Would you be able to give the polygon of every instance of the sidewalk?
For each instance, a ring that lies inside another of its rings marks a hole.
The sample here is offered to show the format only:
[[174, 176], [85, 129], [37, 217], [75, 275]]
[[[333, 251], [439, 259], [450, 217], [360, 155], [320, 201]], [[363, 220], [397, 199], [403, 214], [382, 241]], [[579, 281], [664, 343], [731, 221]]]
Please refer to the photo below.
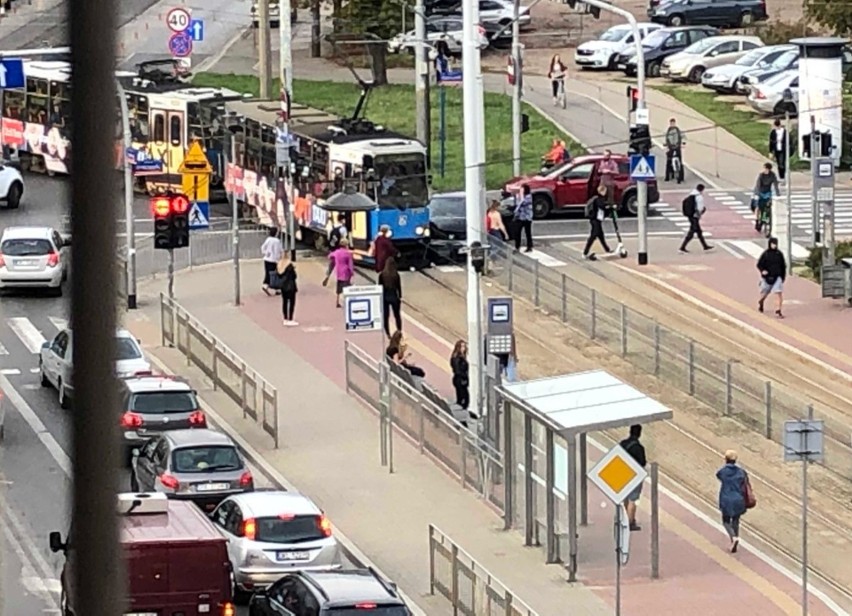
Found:
[[[300, 261], [299, 329], [278, 327], [277, 300], [250, 296], [240, 310], [228, 305], [229, 290], [216, 287], [222, 271], [214, 267], [178, 276], [178, 301], [285, 394], [281, 396], [286, 426], [283, 451], [270, 451], [267, 438], [256, 436], [237, 410], [217, 407], [284, 474], [323, 506], [338, 526], [414, 597], [424, 597], [428, 586], [426, 526], [432, 522], [456, 540], [508, 587], [542, 615], [562, 613], [566, 604], [573, 606], [572, 614], [606, 614], [613, 597], [611, 510], [598, 507], [603, 499], [592, 489], [590, 496], [591, 527], [581, 529], [580, 575], [586, 586], [569, 587], [560, 567], [544, 565], [543, 551], [524, 549], [518, 532], [503, 533], [498, 515], [401, 439], [395, 441], [396, 474], [390, 475], [378, 464], [377, 419], [340, 389], [343, 340], [342, 316], [333, 306], [330, 294], [309, 282], [321, 277], [321, 265]], [[745, 609], [745, 613], [798, 614], [796, 585], [746, 548], [734, 558], [725, 552], [720, 531], [696, 517], [695, 512], [666, 490], [661, 497], [662, 580], [648, 580], [647, 534], [637, 533], [623, 588], [625, 610], [632, 614], [686, 613], [725, 614]], [[464, 319], [456, 298], [419, 285], [420, 276], [405, 276], [406, 300], [417, 304], [426, 292], [444, 315], [448, 310], [457, 317], [437, 325], [445, 332]], [[418, 327], [408, 314], [405, 330], [421, 347], [414, 354], [446, 356], [452, 335], [431, 333], [432, 324]], [[157, 306], [149, 304], [130, 326], [149, 345], [158, 345]], [[158, 348], [151, 351], [176, 370], [186, 374], [185, 363], [173, 350]], [[440, 386], [441, 369], [448, 380], [446, 361], [426, 365], [430, 382]], [[432, 598], [423, 598], [422, 605], [430, 614], [447, 613]], [[814, 614], [831, 613], [815, 599], [811, 606]], [[369, 346], [363, 335], [348, 336], [361, 347]], [[161, 285], [154, 282], [144, 288], [146, 298]], [[206, 400], [208, 393], [199, 381], [192, 379]], [[311, 383], [311, 388], [294, 388], [294, 383]]]

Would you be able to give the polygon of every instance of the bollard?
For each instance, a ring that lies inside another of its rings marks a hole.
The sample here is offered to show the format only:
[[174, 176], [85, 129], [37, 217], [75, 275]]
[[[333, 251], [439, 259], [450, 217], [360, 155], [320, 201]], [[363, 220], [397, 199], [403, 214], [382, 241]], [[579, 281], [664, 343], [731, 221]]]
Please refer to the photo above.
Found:
[[661, 329], [659, 323], [655, 323], [654, 328], [654, 376], [659, 378], [661, 366]]
[[536, 307], [540, 307], [540, 265], [539, 261], [535, 260], [534, 263], [533, 275], [534, 277], [534, 304]]
[[650, 469], [651, 493], [651, 579], [659, 579], [659, 562], [660, 558], [659, 549], [659, 496], [658, 473], [658, 463], [653, 462]]
[[561, 319], [563, 323], [566, 323], [568, 319], [567, 308], [567, 276], [563, 273], [561, 276]]
[[694, 341], [689, 339], [687, 351], [687, 358], [688, 364], [687, 368], [688, 374], [688, 391], [690, 396], [695, 396], [695, 385], [694, 362]]
[[764, 394], [765, 404], [765, 436], [768, 440], [772, 438], [772, 385], [771, 381], [766, 381], [765, 384]]
[[591, 289], [591, 304], [590, 327], [590, 337], [592, 340], [596, 339], [596, 306], [597, 302], [596, 291], [595, 289]]
[[628, 335], [627, 331], [628, 323], [628, 310], [625, 304], [621, 304], [621, 357], [626, 359], [628, 347]]
[[733, 363], [730, 359], [726, 361], [725, 370], [725, 379], [726, 395], [725, 414], [727, 415], [731, 415], [733, 406], [732, 367]]

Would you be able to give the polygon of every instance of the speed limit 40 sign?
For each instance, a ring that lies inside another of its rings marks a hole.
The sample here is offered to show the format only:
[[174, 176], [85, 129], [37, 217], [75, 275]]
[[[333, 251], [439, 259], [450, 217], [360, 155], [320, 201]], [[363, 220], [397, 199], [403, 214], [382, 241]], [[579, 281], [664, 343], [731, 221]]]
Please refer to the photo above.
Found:
[[167, 24], [170, 30], [174, 32], [184, 32], [189, 28], [191, 21], [190, 12], [183, 8], [173, 8], [168, 13], [166, 19]]

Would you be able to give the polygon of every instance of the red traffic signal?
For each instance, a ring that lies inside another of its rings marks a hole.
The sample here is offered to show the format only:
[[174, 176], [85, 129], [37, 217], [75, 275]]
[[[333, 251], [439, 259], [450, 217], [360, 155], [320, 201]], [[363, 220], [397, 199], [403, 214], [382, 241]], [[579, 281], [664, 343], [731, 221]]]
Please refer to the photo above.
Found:
[[151, 199], [151, 211], [155, 217], [166, 217], [172, 214], [185, 214], [190, 209], [190, 203], [186, 196], [182, 195], [173, 195], [169, 196], [159, 196]]
[[630, 110], [632, 111], [636, 111], [638, 107], [639, 97], [639, 91], [637, 87], [631, 86], [627, 86], [627, 96], [629, 100]]
[[189, 201], [186, 196], [182, 195], [176, 195], [171, 198], [171, 210], [173, 213], [180, 214], [186, 213], [189, 209], [190, 205]]

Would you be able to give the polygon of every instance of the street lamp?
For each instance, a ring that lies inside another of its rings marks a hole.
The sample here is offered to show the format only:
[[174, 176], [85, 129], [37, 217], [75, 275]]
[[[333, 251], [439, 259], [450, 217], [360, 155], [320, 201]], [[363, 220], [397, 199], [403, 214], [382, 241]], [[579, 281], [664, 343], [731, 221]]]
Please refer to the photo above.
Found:
[[[232, 212], [232, 233], [234, 277], [234, 301], [236, 306], [240, 306], [240, 267], [239, 263], [240, 255], [240, 246], [239, 223], [238, 202], [234, 183], [232, 183], [230, 196]], [[236, 165], [237, 156], [236, 139], [237, 135], [244, 132], [244, 118], [235, 114], [232, 114], [227, 117], [228, 122], [227, 127], [230, 133], [230, 152], [229, 161], [231, 165]]]
[[792, 248], [793, 242], [792, 203], [791, 199], [792, 189], [792, 171], [790, 167], [791, 151], [791, 141], [790, 136], [791, 114], [796, 112], [796, 105], [792, 91], [789, 87], [783, 91], [782, 98], [782, 105], [784, 109], [785, 117], [785, 172], [786, 176], [785, 189], [787, 215], [786, 226], [786, 243], [785, 248], [788, 273], [792, 274], [793, 269]]

